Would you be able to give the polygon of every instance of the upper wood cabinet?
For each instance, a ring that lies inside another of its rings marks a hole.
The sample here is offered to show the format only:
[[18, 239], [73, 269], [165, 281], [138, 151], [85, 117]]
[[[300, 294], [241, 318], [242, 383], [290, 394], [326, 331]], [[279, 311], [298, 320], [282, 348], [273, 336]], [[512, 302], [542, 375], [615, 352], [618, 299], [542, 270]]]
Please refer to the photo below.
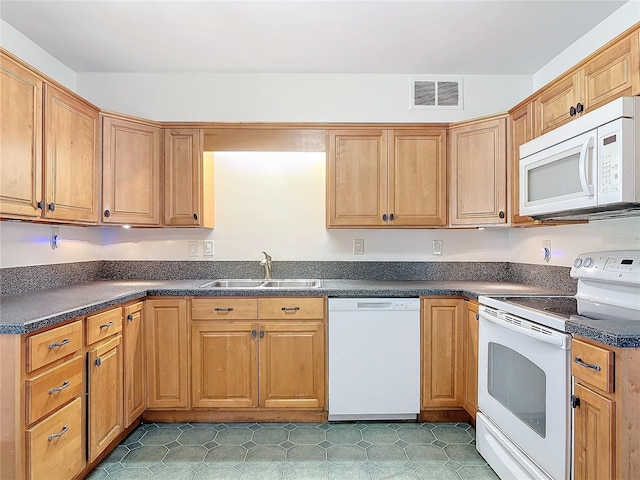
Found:
[[362, 129], [334, 131], [330, 132], [327, 186], [327, 224], [328, 228], [353, 227], [417, 227], [440, 226], [446, 224], [446, 130], [437, 129], [403, 130]]
[[509, 162], [511, 186], [510, 184], [511, 203], [510, 207], [512, 225], [516, 226], [523, 225], [532, 225], [535, 221], [530, 217], [524, 216], [520, 216], [519, 211], [519, 149], [521, 145], [533, 139], [534, 135], [534, 104], [530, 102], [524, 104], [517, 109], [511, 112], [509, 120], [510, 126], [509, 132], [510, 136], [510, 151]]
[[161, 225], [161, 200], [160, 189], [162, 144], [161, 139], [162, 129], [157, 125], [104, 115], [102, 119], [103, 138], [102, 143], [102, 222], [108, 224], [122, 224], [156, 226]]
[[449, 189], [450, 225], [463, 227], [507, 224], [508, 220], [506, 212], [507, 197], [506, 154], [507, 143], [506, 130], [506, 116], [501, 116], [458, 125], [450, 129], [449, 143], [450, 163], [450, 184]]
[[204, 139], [202, 129], [164, 129], [164, 225], [173, 226], [213, 227], [213, 157], [209, 154], [206, 159], [203, 150]]
[[1, 133], [0, 151], [2, 158], [0, 174], [0, 215], [4, 217], [48, 220], [75, 223], [98, 223], [98, 109], [75, 95], [47, 83], [39, 76], [1, 52], [2, 98], [0, 117]]
[[552, 130], [587, 112], [591, 111], [621, 96], [632, 96], [640, 93], [640, 55], [639, 36], [640, 28], [637, 28], [616, 40], [596, 54], [590, 57], [566, 74], [543, 89], [535, 99], [535, 135], [539, 136]]

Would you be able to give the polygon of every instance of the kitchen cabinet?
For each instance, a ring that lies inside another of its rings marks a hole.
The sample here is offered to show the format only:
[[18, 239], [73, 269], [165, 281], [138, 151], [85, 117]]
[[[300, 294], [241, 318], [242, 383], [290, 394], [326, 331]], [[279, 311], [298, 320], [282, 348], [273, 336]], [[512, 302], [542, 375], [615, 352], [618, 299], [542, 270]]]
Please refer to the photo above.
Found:
[[134, 120], [112, 115], [102, 115], [102, 224], [124, 224], [148, 226], [161, 226], [161, 198], [160, 191], [162, 140], [162, 131], [159, 125], [153, 123]]
[[189, 405], [189, 327], [187, 315], [187, 300], [183, 298], [172, 298], [168, 299], [153, 299], [145, 301], [145, 326], [147, 377], [148, 390], [147, 409], [187, 409]]
[[507, 195], [506, 116], [500, 116], [459, 124], [451, 128], [449, 132], [450, 171], [449, 202], [449, 222], [452, 227], [471, 227], [489, 225], [506, 225], [508, 221], [506, 213]]
[[510, 190], [511, 198], [510, 219], [512, 226], [524, 226], [533, 225], [537, 222], [530, 217], [519, 215], [519, 204], [520, 200], [519, 195], [520, 188], [519, 163], [520, 156], [519, 151], [520, 146], [534, 138], [534, 102], [527, 102], [510, 112], [509, 122], [510, 126], [509, 132], [510, 136], [510, 156], [509, 161], [511, 186]]
[[118, 307], [87, 317], [86, 322], [88, 351], [87, 355], [88, 399], [87, 403], [88, 409], [88, 442], [89, 462], [95, 460], [111, 442], [115, 440], [124, 429], [123, 423], [124, 419], [123, 412], [124, 398], [122, 330], [122, 309]]
[[337, 130], [330, 132], [328, 172], [327, 228], [364, 227], [422, 227], [446, 225], [446, 129], [398, 130], [372, 129]]
[[212, 154], [205, 155], [203, 151], [204, 139], [202, 129], [185, 129], [165, 128], [164, 133], [164, 222], [165, 226], [196, 227], [202, 227], [213, 228], [213, 158]]
[[640, 460], [637, 454], [640, 448], [640, 438], [637, 434], [637, 429], [640, 424], [640, 413], [637, 408], [640, 403], [640, 393], [632, 386], [640, 384], [640, 359], [637, 348], [616, 348], [583, 338], [573, 337], [571, 354], [574, 393], [572, 397], [574, 433], [573, 443], [574, 453], [574, 479], [579, 480], [620, 480], [640, 477]]
[[593, 110], [621, 96], [632, 96], [640, 93], [640, 49], [638, 39], [640, 27], [636, 27], [588, 58], [569, 72], [542, 90], [535, 100], [536, 137], [546, 133], [589, 111]]
[[465, 300], [463, 307], [463, 330], [462, 334], [463, 342], [463, 401], [462, 403], [464, 408], [474, 420], [478, 409], [478, 337], [479, 333], [478, 310], [478, 303]]
[[123, 373], [124, 379], [124, 428], [129, 426], [146, 410], [146, 378], [144, 320], [144, 302], [137, 302], [123, 307], [123, 351], [124, 369]]
[[0, 189], [0, 215], [9, 218], [42, 219], [46, 221], [91, 224], [96, 224], [98, 219], [98, 109], [74, 94], [46, 82], [37, 74], [13, 59], [3, 51], [1, 56], [2, 72], [2, 102], [1, 107], [2, 159]]
[[463, 344], [462, 340], [463, 326], [463, 300], [458, 298], [423, 298], [422, 303], [422, 319], [421, 326], [422, 348], [422, 391], [421, 410], [462, 410], [463, 394]]

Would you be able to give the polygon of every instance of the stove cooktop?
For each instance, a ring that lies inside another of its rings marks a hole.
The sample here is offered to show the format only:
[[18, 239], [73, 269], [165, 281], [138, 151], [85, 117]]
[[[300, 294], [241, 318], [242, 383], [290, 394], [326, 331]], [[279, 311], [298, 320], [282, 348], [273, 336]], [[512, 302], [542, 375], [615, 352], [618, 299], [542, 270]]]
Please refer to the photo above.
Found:
[[578, 315], [577, 298], [560, 296], [556, 297], [552, 296], [546, 296], [544, 297], [493, 297], [502, 301], [522, 306], [531, 309], [548, 313], [563, 318], [568, 319], [573, 315]]

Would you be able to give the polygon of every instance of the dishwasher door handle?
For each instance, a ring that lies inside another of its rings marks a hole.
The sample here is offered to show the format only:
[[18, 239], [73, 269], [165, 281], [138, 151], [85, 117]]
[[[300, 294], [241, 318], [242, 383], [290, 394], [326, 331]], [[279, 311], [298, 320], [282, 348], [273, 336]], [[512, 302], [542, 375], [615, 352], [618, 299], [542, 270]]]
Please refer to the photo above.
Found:
[[357, 302], [357, 304], [356, 308], [359, 309], [390, 309], [392, 306], [392, 302]]

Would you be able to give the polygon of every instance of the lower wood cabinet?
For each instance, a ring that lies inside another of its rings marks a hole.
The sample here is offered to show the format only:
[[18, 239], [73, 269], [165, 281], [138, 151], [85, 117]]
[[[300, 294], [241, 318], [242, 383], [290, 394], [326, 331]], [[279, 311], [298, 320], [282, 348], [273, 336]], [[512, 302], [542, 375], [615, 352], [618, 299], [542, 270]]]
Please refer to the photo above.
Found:
[[478, 337], [479, 333], [478, 310], [478, 303], [470, 301], [464, 301], [463, 314], [463, 331], [462, 335], [463, 341], [462, 347], [463, 351], [463, 407], [474, 420], [478, 409]]
[[171, 298], [169, 299], [154, 299], [145, 301], [145, 327], [148, 393], [147, 404], [148, 409], [189, 409], [189, 328], [187, 314], [187, 300], [183, 298]]
[[123, 307], [123, 351], [124, 367], [123, 371], [124, 379], [124, 424], [125, 428], [132, 424], [134, 420], [140, 416], [146, 408], [146, 394], [147, 390], [146, 377], [144, 322], [144, 301]]

